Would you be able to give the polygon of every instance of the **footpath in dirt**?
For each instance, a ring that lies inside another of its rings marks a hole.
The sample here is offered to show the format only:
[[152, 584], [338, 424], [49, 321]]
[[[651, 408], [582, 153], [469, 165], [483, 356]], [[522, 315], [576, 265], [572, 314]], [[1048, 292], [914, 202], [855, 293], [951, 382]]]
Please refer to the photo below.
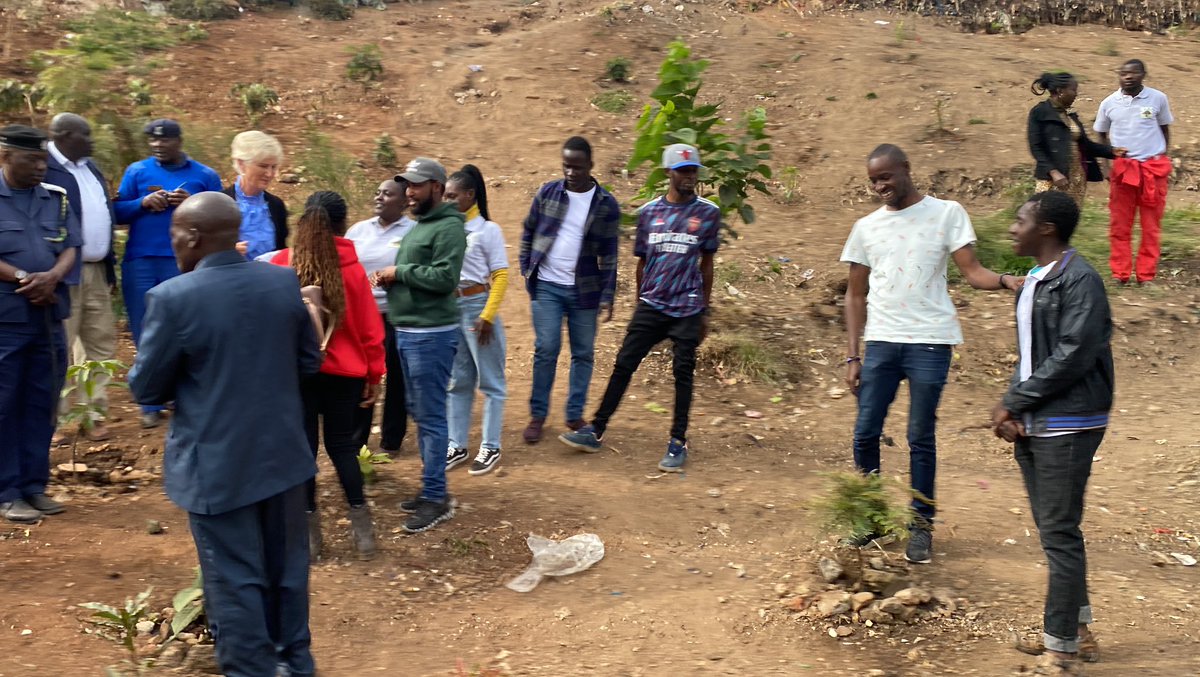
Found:
[[[343, 149], [366, 160], [380, 132], [394, 135], [402, 159], [419, 154], [481, 166], [514, 263], [521, 219], [538, 184], [559, 175], [557, 149], [569, 134], [586, 134], [597, 148], [597, 176], [626, 199], [637, 187], [620, 172], [631, 150], [636, 118], [669, 40], [681, 37], [712, 65], [704, 90], [724, 100], [730, 115], [759, 104], [768, 110], [777, 173], [790, 169], [777, 197], [757, 199], [760, 220], [721, 250], [715, 341], [744, 338], [770, 355], [771, 379], [738, 373], [734, 357], [710, 347], [698, 375], [688, 472], [666, 476], [653, 468], [665, 445], [672, 391], [668, 350], [652, 355], [637, 376], [599, 455], [582, 455], [557, 444], [559, 407], [553, 410], [546, 442], [522, 443], [533, 341], [526, 296], [513, 286], [502, 311], [509, 344], [509, 394], [501, 470], [477, 479], [457, 470], [449, 481], [461, 505], [455, 520], [421, 536], [401, 536], [398, 502], [412, 493], [420, 474], [412, 439], [370, 490], [382, 553], [369, 563], [353, 558], [336, 481], [322, 461], [321, 492], [329, 558], [311, 570], [314, 652], [323, 675], [931, 675], [1012, 675], [1029, 669], [1033, 659], [1010, 649], [1011, 636], [1039, 629], [1046, 571], [1015, 461], [984, 425], [1011, 372], [1014, 349], [1011, 297], [953, 287], [965, 332], [940, 409], [939, 517], [932, 565], [909, 568], [896, 548], [869, 556], [868, 567], [897, 581], [929, 593], [872, 620], [836, 594], [808, 603], [828, 586], [817, 561], [832, 550], [811, 501], [826, 486], [822, 472], [849, 468], [854, 403], [841, 384], [840, 247], [854, 219], [872, 209], [861, 161], [878, 142], [896, 142], [908, 150], [922, 184], [982, 217], [1006, 205], [1003, 188], [1031, 166], [1023, 137], [1030, 83], [1043, 69], [1068, 68], [1082, 77], [1079, 109], [1087, 119], [1113, 84], [1112, 69], [1127, 57], [1146, 59], [1154, 86], [1168, 92], [1176, 117], [1173, 156], [1197, 156], [1200, 50], [1194, 37], [1146, 35], [1094, 27], [1040, 28], [1021, 35], [968, 35], [927, 18], [875, 13], [801, 17], [786, 5], [754, 11], [729, 3], [513, 2], [394, 4], [343, 23], [314, 22], [285, 7], [208, 25], [209, 39], [178, 48], [148, 79], [187, 120], [237, 129], [245, 117], [226, 93], [229, 85], [253, 77], [280, 92], [281, 104], [261, 125], [294, 148], [312, 118]], [[1193, 596], [1199, 572], [1171, 554], [1200, 557], [1197, 493], [1200, 478], [1199, 300], [1194, 268], [1181, 265], [1156, 289], [1111, 289], [1118, 377], [1117, 411], [1094, 468], [1086, 518], [1092, 598], [1103, 655], [1089, 676], [1200, 675], [1200, 630]], [[82, 602], [117, 604], [149, 588], [155, 609], [192, 583], [196, 561], [185, 515], [166, 500], [159, 482], [163, 431], [141, 431], [129, 395], [114, 389], [113, 441], [78, 447], [79, 460], [102, 471], [52, 487], [70, 509], [31, 528], [0, 526], [0, 676], [96, 674], [126, 656], [122, 646], [94, 634]], [[604, 541], [607, 556], [590, 570], [518, 594], [503, 586], [530, 561], [524, 538], [531, 533], [554, 538], [594, 532]], [[624, 243], [618, 318], [600, 330], [591, 404], [600, 396], [633, 304], [631, 243]], [[368, 92], [344, 79], [344, 46], [381, 44], [385, 71], [380, 88]], [[614, 86], [604, 80], [604, 63], [621, 55], [631, 61], [633, 106], [623, 113], [600, 112], [589, 101]], [[904, 475], [907, 396], [900, 395], [885, 431], [884, 470]], [[1196, 206], [1186, 162], [1171, 198], [1173, 207]], [[289, 200], [303, 199], [304, 184], [280, 187]], [[182, 672], [203, 675], [203, 663], [193, 656]], [[58, 448], [53, 463], [69, 462], [69, 448]], [[126, 333], [119, 358], [134, 357]]]

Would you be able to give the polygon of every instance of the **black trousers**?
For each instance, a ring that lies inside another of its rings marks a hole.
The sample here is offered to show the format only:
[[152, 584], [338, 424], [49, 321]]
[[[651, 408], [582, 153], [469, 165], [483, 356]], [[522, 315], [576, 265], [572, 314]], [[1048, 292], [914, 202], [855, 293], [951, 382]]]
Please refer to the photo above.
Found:
[[1020, 467], [1043, 550], [1048, 562], [1049, 580], [1044, 612], [1044, 641], [1048, 649], [1069, 652], [1077, 651], [1077, 627], [1080, 622], [1090, 622], [1091, 612], [1087, 587], [1087, 568], [1084, 538], [1080, 528], [1084, 510], [1084, 498], [1094, 456], [1105, 433], [1104, 429], [1083, 431], [1058, 437], [1019, 437], [1015, 447], [1015, 457]]
[[[323, 427], [325, 448], [334, 466], [350, 507], [365, 505], [364, 483], [357, 457], [361, 445], [360, 430], [363, 411], [370, 411], [359, 407], [365, 383], [365, 378], [355, 378], [318, 373], [305, 381], [302, 385], [305, 430], [312, 453], [316, 457], [319, 446], [319, 429]], [[309, 481], [308, 498], [308, 511], [316, 510], [316, 478]]]
[[[384, 343], [387, 379], [383, 399], [380, 447], [384, 450], [394, 452], [399, 449], [407, 431], [407, 421], [408, 417], [403, 368], [396, 345], [395, 328], [388, 321], [385, 313], [382, 318], [385, 331]], [[373, 419], [374, 407], [360, 411], [359, 427], [360, 446], [368, 446]]]
[[627, 389], [632, 376], [651, 349], [661, 341], [670, 338], [674, 344], [673, 371], [675, 383], [675, 397], [671, 436], [686, 441], [690, 410], [693, 394], [693, 383], [697, 349], [701, 339], [702, 314], [679, 318], [665, 314], [641, 302], [635, 311], [616, 359], [613, 371], [600, 404], [591, 422], [598, 437], [603, 435], [608, 423], [618, 407]]
[[188, 514], [202, 572], [206, 612], [216, 645], [216, 655], [222, 674], [228, 677], [261, 677], [277, 674], [278, 666], [284, 663], [294, 677], [313, 676], [315, 669], [310, 647], [308, 584], [309, 568], [309, 545], [304, 516], [305, 489], [299, 485], [274, 496], [225, 513], [212, 515]]

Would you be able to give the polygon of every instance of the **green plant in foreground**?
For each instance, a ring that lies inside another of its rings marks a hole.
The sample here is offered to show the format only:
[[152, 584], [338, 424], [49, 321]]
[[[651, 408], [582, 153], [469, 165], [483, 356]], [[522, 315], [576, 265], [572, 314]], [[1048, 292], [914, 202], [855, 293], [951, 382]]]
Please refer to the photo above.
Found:
[[187, 42], [196, 42], [206, 40], [209, 36], [207, 30], [200, 24], [192, 22], [188, 23], [181, 35], [182, 39]]
[[100, 627], [100, 634], [116, 640], [124, 646], [129, 653], [129, 660], [137, 662], [137, 650], [134, 641], [137, 635], [137, 624], [146, 618], [150, 609], [147, 602], [153, 587], [138, 594], [135, 598], [126, 600], [123, 607], [116, 607], [96, 602], [83, 603], [78, 606], [92, 611], [91, 621]]
[[203, 577], [199, 567], [195, 567], [196, 577], [192, 584], [176, 593], [172, 601], [172, 607], [175, 613], [171, 621], [171, 632], [172, 636], [176, 635], [185, 630], [205, 614], [203, 599]]
[[377, 472], [374, 466], [380, 464], [392, 463], [392, 459], [386, 453], [372, 453], [370, 449], [364, 445], [360, 450], [357, 457], [360, 470], [366, 483], [373, 483], [377, 478]]
[[246, 84], [238, 83], [231, 88], [231, 95], [241, 102], [252, 125], [256, 125], [269, 108], [279, 103], [279, 96], [274, 90], [260, 83]]
[[[765, 108], [755, 108], [742, 115], [736, 138], [717, 130], [726, 123], [717, 104], [696, 105], [703, 82], [702, 76], [710, 61], [692, 58], [690, 49], [683, 42], [675, 41], [668, 45], [667, 54], [659, 70], [659, 84], [650, 96], [657, 104], [646, 106], [637, 124], [638, 135], [627, 169], [632, 172], [645, 164], [652, 167], [633, 201], [641, 203], [664, 191], [667, 173], [660, 165], [663, 147], [673, 143], [684, 143], [696, 146], [706, 167], [700, 178], [698, 192], [719, 205], [723, 218], [723, 227], [728, 228], [731, 217], [736, 216], [746, 225], [755, 222], [755, 211], [748, 201], [750, 189], [771, 195], [765, 181], [771, 178], [770, 160], [771, 148], [766, 130], [767, 115]], [[626, 210], [626, 218], [637, 218], [632, 210]]]
[[614, 90], [600, 93], [593, 97], [591, 101], [592, 105], [605, 112], [616, 114], [624, 113], [633, 99], [632, 95], [628, 92], [624, 90]]
[[854, 471], [839, 471], [828, 474], [829, 488], [812, 502], [823, 520], [824, 527], [841, 538], [851, 540], [874, 534], [880, 536], [893, 536], [899, 539], [907, 538], [909, 525], [913, 516], [912, 508], [897, 498], [904, 490], [897, 481], [885, 479], [877, 473], [865, 474]]
[[70, 407], [66, 413], [59, 417], [59, 426], [66, 427], [73, 424], [77, 427], [71, 449], [71, 460], [73, 469], [76, 462], [76, 451], [79, 438], [104, 418], [106, 412], [95, 403], [100, 392], [101, 384], [107, 382], [110, 386], [127, 388], [128, 384], [115, 381], [117, 374], [129, 368], [117, 359], [98, 361], [89, 360], [68, 367], [64, 387], [60, 395], [64, 400], [77, 391], [82, 394], [82, 398]]
[[606, 75], [611, 81], [624, 83], [628, 81], [631, 63], [628, 58], [620, 57], [615, 57], [607, 62], [605, 67]]
[[373, 43], [356, 47], [352, 46], [345, 50], [352, 56], [346, 67], [346, 76], [349, 80], [359, 82], [365, 87], [379, 79], [383, 72], [383, 68], [380, 48]]

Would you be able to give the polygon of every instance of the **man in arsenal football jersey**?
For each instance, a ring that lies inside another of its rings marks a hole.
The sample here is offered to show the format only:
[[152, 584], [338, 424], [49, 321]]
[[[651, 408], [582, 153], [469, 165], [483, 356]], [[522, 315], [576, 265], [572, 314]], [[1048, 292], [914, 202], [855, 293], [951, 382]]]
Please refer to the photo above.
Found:
[[560, 436], [560, 440], [569, 446], [586, 452], [600, 451], [603, 435], [641, 361], [657, 343], [670, 337], [674, 345], [673, 370], [675, 381], [674, 413], [667, 451], [657, 468], [665, 472], [680, 472], [688, 457], [687, 430], [693, 392], [693, 378], [697, 348], [706, 335], [713, 277], [713, 257], [720, 243], [721, 215], [718, 205], [697, 195], [695, 191], [701, 166], [697, 148], [684, 144], [674, 144], [664, 149], [663, 166], [669, 174], [669, 191], [640, 208], [634, 254], [638, 257], [637, 274], [638, 304], [629, 326], [604, 395], [590, 425]]

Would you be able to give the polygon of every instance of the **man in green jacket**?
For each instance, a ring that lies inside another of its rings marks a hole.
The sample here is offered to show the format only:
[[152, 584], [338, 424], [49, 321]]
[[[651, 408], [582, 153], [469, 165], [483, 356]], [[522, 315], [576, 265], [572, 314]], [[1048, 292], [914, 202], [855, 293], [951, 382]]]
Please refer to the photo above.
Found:
[[448, 446], [447, 391], [457, 347], [459, 314], [455, 295], [466, 246], [464, 219], [454, 203], [442, 202], [447, 175], [443, 166], [432, 159], [419, 157], [410, 162], [395, 181], [407, 183], [407, 200], [417, 223], [400, 242], [395, 267], [377, 272], [376, 283], [388, 286], [388, 317], [396, 332], [396, 345], [402, 364], [410, 411], [419, 429], [418, 441], [423, 465], [422, 488], [416, 497], [401, 503], [401, 509], [410, 514], [403, 527], [409, 533], [423, 532], [452, 517], [454, 513], [446, 482], [446, 450]]

